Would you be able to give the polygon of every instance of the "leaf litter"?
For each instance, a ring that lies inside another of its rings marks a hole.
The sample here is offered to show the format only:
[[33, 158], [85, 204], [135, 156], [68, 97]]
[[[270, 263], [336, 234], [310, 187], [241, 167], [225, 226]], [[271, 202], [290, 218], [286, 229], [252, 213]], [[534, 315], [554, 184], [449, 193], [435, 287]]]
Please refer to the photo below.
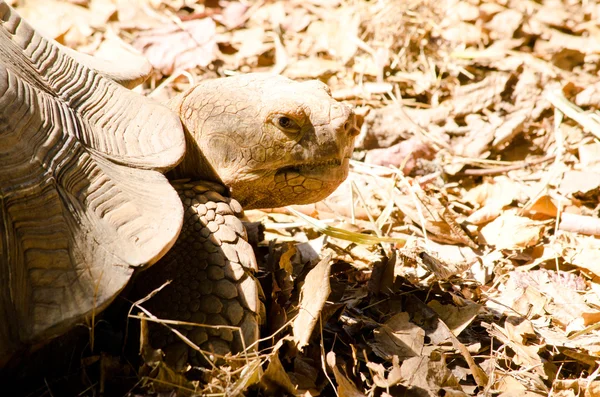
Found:
[[[257, 230], [255, 242], [265, 305], [259, 352], [221, 357], [222, 363], [203, 370], [198, 381], [185, 378], [191, 369], [173, 369], [143, 342], [145, 363], [140, 367], [119, 357], [121, 347], [104, 350], [100, 347], [72, 359], [70, 377], [52, 377], [48, 368], [43, 385], [30, 395], [54, 395], [75, 379], [81, 387], [76, 393], [102, 392], [135, 395], [176, 395], [421, 396], [600, 396], [600, 239], [600, 149], [598, 5], [591, 1], [544, 0], [535, 2], [512, 0], [391, 1], [339, 0], [280, 1], [102, 0], [41, 2], [12, 0], [11, 4], [48, 36], [85, 53], [102, 55], [104, 42], [112, 41], [148, 57], [156, 72], [138, 91], [162, 101], [202, 79], [256, 71], [279, 73], [297, 79], [321, 79], [331, 87], [333, 96], [356, 107], [361, 126], [349, 179], [330, 197], [316, 204], [246, 213], [247, 222]], [[132, 321], [157, 321], [144, 313]]]

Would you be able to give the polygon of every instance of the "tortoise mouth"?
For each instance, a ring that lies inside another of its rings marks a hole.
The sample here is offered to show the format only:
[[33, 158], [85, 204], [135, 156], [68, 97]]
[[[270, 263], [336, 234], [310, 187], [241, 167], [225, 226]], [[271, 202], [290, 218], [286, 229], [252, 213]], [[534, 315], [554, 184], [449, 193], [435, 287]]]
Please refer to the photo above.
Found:
[[297, 173], [304, 176], [319, 176], [326, 177], [325, 171], [326, 172], [344, 165], [348, 165], [348, 159], [341, 160], [339, 159], [330, 159], [328, 160], [320, 161], [294, 165], [281, 168], [277, 170], [276, 175], [282, 174], [293, 173]]

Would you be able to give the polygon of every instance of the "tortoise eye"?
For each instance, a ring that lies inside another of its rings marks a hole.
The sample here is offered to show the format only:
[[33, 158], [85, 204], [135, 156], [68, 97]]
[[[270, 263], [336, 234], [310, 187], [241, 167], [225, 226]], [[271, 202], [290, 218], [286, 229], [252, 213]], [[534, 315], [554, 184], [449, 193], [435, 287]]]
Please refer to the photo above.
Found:
[[296, 133], [300, 131], [301, 127], [291, 118], [286, 116], [280, 115], [282, 116], [276, 116], [273, 121], [276, 126], [284, 132], [289, 133]]
[[293, 121], [290, 119], [286, 117], [280, 117], [278, 120], [278, 125], [285, 129], [289, 128], [293, 125]]

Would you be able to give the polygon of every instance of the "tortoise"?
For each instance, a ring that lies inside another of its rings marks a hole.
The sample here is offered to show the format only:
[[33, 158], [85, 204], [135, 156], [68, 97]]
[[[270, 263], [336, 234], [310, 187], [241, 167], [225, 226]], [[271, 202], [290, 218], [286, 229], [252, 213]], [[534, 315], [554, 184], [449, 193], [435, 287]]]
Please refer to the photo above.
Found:
[[[139, 270], [154, 266], [134, 281], [142, 290], [172, 280], [145, 305], [158, 317], [209, 324], [240, 327], [242, 336], [228, 328], [187, 328], [182, 331], [192, 342], [212, 353], [238, 352], [258, 339], [259, 287], [254, 277], [256, 260], [240, 218], [242, 210], [313, 202], [327, 197], [347, 176], [356, 131], [352, 109], [333, 99], [327, 85], [318, 81], [299, 82], [271, 74], [250, 74], [203, 81], [163, 105], [128, 89], [143, 81], [151, 69], [145, 65], [115, 65], [75, 52], [41, 36], [8, 5], [0, 0], [0, 253], [0, 368], [16, 353], [46, 343], [106, 308]], [[188, 350], [170, 334], [152, 331], [151, 344], [175, 358], [174, 362], [200, 363], [195, 350]]]

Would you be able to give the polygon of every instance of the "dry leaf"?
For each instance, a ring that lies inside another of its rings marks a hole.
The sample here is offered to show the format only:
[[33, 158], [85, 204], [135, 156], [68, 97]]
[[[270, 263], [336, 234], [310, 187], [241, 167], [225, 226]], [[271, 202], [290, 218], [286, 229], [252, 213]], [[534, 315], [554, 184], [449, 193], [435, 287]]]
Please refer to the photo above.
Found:
[[487, 23], [486, 26], [490, 31], [490, 35], [494, 40], [501, 39], [512, 38], [515, 33], [523, 21], [524, 16], [520, 10], [506, 9], [493, 16], [492, 20]]
[[233, 29], [242, 26], [246, 21], [248, 17], [246, 14], [246, 12], [249, 8], [247, 4], [240, 2], [228, 2], [220, 14], [213, 15], [214, 20], [224, 25], [228, 29]]
[[559, 191], [565, 195], [577, 193], [581, 193], [585, 194], [591, 190], [598, 190], [600, 187], [600, 173], [591, 171], [567, 171], [561, 181]]
[[522, 188], [520, 184], [506, 177], [501, 176], [482, 183], [469, 190], [463, 199], [474, 206], [479, 207], [491, 206], [501, 208], [510, 204], [519, 197]]
[[375, 342], [369, 344], [377, 355], [385, 359], [391, 360], [393, 356], [404, 359], [421, 355], [424, 344], [425, 331], [421, 328], [409, 321], [409, 314], [405, 312], [396, 314], [379, 327], [374, 330], [374, 334]]
[[377, 109], [372, 110], [365, 118], [361, 133], [357, 138], [356, 147], [362, 149], [387, 148], [403, 140], [409, 139], [413, 136], [431, 125], [436, 125], [445, 123], [450, 115], [452, 108], [443, 104], [435, 108], [425, 109], [418, 109], [396, 105], [392, 105]]
[[402, 383], [408, 390], [411, 394], [411, 388], [413, 393], [422, 390], [426, 391], [430, 397], [439, 396], [441, 388], [448, 387], [460, 390], [459, 382], [446, 367], [444, 361], [432, 361], [429, 357], [421, 356], [419, 357], [413, 357], [406, 360], [402, 363], [401, 370], [404, 381]]
[[314, 328], [318, 321], [325, 302], [331, 291], [329, 282], [329, 278], [332, 264], [330, 254], [319, 262], [307, 275], [301, 293], [299, 312], [293, 323], [292, 327], [293, 339], [298, 349], [302, 350], [308, 343]]
[[528, 212], [533, 215], [538, 214], [544, 215], [548, 217], [555, 218], [558, 214], [558, 209], [553, 200], [550, 196], [546, 195], [542, 195], [530, 205], [528, 207]]
[[[89, 9], [65, 2], [54, 0], [28, 0], [23, 7], [19, 7], [19, 13], [31, 23], [35, 28], [40, 30], [45, 36], [56, 40], [71, 47], [84, 45], [93, 32], [91, 25], [93, 15]], [[99, 21], [101, 24], [106, 21]]]
[[185, 21], [178, 24], [173, 24], [163, 27], [149, 30], [142, 33], [134, 42], [134, 46], [144, 54], [155, 68], [159, 70], [163, 75], [170, 75], [176, 70], [188, 70], [198, 66], [205, 67], [215, 60], [218, 52], [216, 41], [216, 24], [210, 17], [196, 20]]
[[327, 81], [332, 76], [340, 71], [340, 67], [339, 63], [331, 60], [314, 57], [302, 59], [288, 65], [283, 74], [284, 75], [292, 79], [318, 79], [323, 81]]
[[428, 303], [428, 306], [432, 308], [437, 313], [440, 318], [448, 327], [457, 338], [463, 330], [472, 322], [475, 317], [481, 310], [482, 306], [473, 302], [466, 301], [464, 306], [461, 307], [452, 305], [446, 305], [442, 304], [438, 301], [435, 300]]
[[492, 222], [483, 227], [480, 232], [487, 244], [494, 246], [498, 249], [522, 249], [536, 245], [539, 242], [544, 226], [538, 222], [532, 220], [528, 218], [505, 212], [499, 217]]
[[[592, 144], [580, 145], [578, 148], [578, 156], [580, 160], [581, 166], [584, 167], [597, 166], [600, 161], [600, 143], [590, 143]], [[581, 107], [582, 105], [577, 104]]]
[[572, 239], [574, 241], [567, 240], [564, 238], [557, 241], [557, 247], [554, 249], [561, 254], [566, 262], [590, 271], [595, 275], [600, 276], [600, 239], [593, 237], [580, 237]]
[[489, 222], [501, 215], [503, 208], [509, 205], [514, 201], [519, 199], [523, 195], [522, 190], [522, 186], [516, 182], [506, 177], [501, 176], [485, 182], [468, 191], [465, 197], [465, 201], [470, 202], [474, 207], [481, 207], [467, 217], [467, 222], [478, 225]]
[[495, 383], [494, 387], [503, 394], [508, 394], [504, 397], [508, 397], [511, 393], [515, 393], [515, 396], [525, 394], [526, 390], [525, 386], [521, 384], [518, 380], [511, 376], [503, 376]]
[[396, 194], [393, 196], [394, 202], [399, 209], [415, 223], [418, 227], [422, 227], [422, 219], [424, 219], [427, 232], [431, 233], [430, 237], [444, 243], [461, 243], [476, 250], [477, 246], [470, 237], [455, 220], [455, 214], [449, 209], [436, 197], [434, 197], [431, 193], [427, 193], [416, 184], [412, 184], [410, 187], [412, 194]]
[[[411, 239], [405, 245], [399, 252], [403, 258], [421, 266], [432, 272], [438, 280], [447, 280], [468, 270], [479, 259], [471, 247], [456, 246], [436, 243], [432, 241], [425, 242], [421, 240]], [[397, 268], [396, 274], [403, 274]], [[407, 264], [398, 263], [399, 267]]]
[[395, 168], [400, 168], [404, 175], [409, 175], [417, 165], [417, 160], [432, 160], [436, 154], [435, 150], [420, 139], [421, 138], [413, 137], [387, 148], [381, 149], [373, 149], [368, 151], [364, 161], [367, 163], [384, 166], [391, 166]]
[[296, 395], [296, 386], [291, 381], [280, 361], [277, 350], [270, 356], [268, 367], [260, 380], [261, 387], [268, 393], [275, 395], [280, 393], [283, 391], [292, 395]]
[[515, 354], [513, 358], [514, 362], [518, 365], [524, 365], [532, 368], [541, 375], [544, 375], [542, 367], [541, 369], [542, 360], [538, 353], [540, 352], [542, 346], [526, 345], [512, 340], [506, 329], [503, 328], [496, 324], [492, 324], [492, 329], [490, 330], [490, 334], [509, 347]]
[[477, 113], [489, 107], [493, 104], [499, 102], [499, 97], [505, 89], [510, 76], [510, 74], [499, 72], [489, 74], [486, 78], [479, 82], [456, 87], [453, 94], [453, 98], [451, 102], [455, 116]]
[[309, 36], [315, 39], [315, 50], [328, 52], [332, 56], [339, 60], [342, 64], [346, 64], [354, 55], [358, 48], [355, 38], [359, 36], [360, 15], [348, 6], [346, 9], [342, 8], [336, 14], [337, 17], [326, 22], [322, 21], [316, 21], [311, 24], [308, 29]]
[[371, 370], [375, 372], [373, 379], [376, 385], [381, 388], [387, 389], [398, 384], [402, 381], [402, 376], [401, 369], [399, 365], [399, 358], [396, 356], [392, 356], [392, 368], [386, 376], [387, 369], [381, 364], [372, 362], [367, 362], [367, 367]]
[[336, 360], [335, 353], [329, 352], [326, 357], [327, 363], [334, 373], [335, 379], [338, 385], [337, 390], [339, 397], [366, 397], [365, 394], [361, 393], [356, 387], [340, 370], [336, 364]]
[[288, 275], [292, 275], [294, 273], [293, 270], [293, 265], [291, 260], [294, 255], [295, 255], [297, 251], [296, 246], [290, 243], [288, 243], [288, 250], [281, 255], [279, 262], [279, 268], [285, 270]]

